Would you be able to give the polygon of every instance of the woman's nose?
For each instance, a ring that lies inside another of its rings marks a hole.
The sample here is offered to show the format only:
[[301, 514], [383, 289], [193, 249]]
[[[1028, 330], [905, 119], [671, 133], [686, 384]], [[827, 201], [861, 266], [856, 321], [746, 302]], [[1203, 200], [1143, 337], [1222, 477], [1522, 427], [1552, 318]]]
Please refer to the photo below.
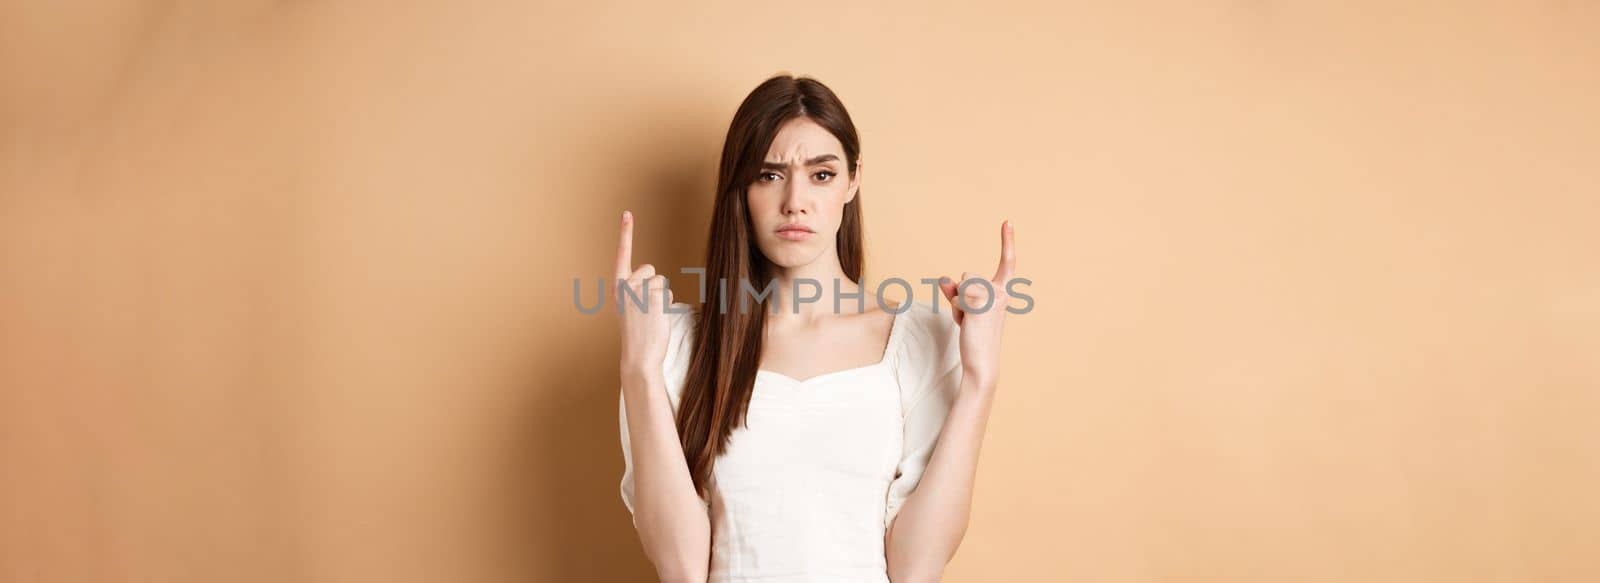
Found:
[[797, 181], [789, 181], [785, 186], [782, 211], [784, 215], [801, 214], [806, 212], [805, 206], [806, 204], [805, 199], [806, 195], [805, 190]]

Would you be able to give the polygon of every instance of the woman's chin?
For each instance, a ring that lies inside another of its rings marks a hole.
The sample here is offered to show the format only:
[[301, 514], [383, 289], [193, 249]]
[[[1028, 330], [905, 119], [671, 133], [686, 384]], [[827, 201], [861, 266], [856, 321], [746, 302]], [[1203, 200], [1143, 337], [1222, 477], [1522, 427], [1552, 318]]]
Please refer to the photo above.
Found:
[[819, 254], [809, 249], [802, 249], [792, 245], [785, 245], [766, 253], [769, 262], [777, 268], [786, 270], [804, 267], [814, 262]]

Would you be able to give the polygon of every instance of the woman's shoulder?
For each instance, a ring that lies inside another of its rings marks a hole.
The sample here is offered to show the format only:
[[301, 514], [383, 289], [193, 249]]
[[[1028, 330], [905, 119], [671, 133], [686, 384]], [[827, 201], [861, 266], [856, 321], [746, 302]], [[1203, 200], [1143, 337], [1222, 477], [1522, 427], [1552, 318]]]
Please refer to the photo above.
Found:
[[907, 301], [888, 309], [901, 311], [900, 316], [906, 320], [908, 330], [916, 330], [919, 334], [941, 337], [949, 334], [958, 329], [952, 316], [952, 307], [945, 304], [935, 304], [925, 301]]
[[901, 328], [898, 339], [899, 364], [904, 368], [937, 368], [959, 354], [951, 354], [951, 350], [958, 350], [959, 328], [953, 320], [950, 306], [912, 300], [908, 300], [890, 310], [897, 310]]
[[669, 332], [666, 350], [662, 365], [665, 387], [673, 412], [677, 411], [681, 398], [692, 353], [695, 324], [699, 315], [697, 306], [679, 302], [670, 303], [668, 312]]
[[678, 357], [685, 357], [692, 346], [694, 333], [699, 314], [699, 306], [681, 302], [674, 302], [668, 306], [669, 332], [666, 361], [670, 372], [675, 360], [685, 360], [681, 363], [685, 368], [687, 364], [686, 359]]
[[697, 304], [692, 304], [681, 302], [672, 302], [667, 309], [671, 329], [674, 335], [685, 335], [692, 334], [695, 324], [699, 317], [701, 307]]

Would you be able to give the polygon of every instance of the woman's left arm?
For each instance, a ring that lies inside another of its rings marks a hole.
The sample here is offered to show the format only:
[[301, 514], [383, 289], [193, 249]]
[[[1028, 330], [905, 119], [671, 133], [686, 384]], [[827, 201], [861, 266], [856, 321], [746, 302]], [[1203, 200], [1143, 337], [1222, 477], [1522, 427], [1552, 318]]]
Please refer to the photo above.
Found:
[[1015, 265], [1012, 224], [1008, 221], [1002, 225], [1000, 266], [989, 286], [982, 285], [981, 276], [964, 272], [961, 286], [945, 278], [939, 287], [952, 306], [952, 314], [959, 327], [962, 374], [959, 391], [948, 413], [924, 473], [884, 536], [889, 579], [895, 583], [916, 583], [939, 580], [946, 564], [953, 557], [967, 529], [979, 452], [997, 385], [1000, 342], [1008, 299], [1006, 284], [1011, 280]]

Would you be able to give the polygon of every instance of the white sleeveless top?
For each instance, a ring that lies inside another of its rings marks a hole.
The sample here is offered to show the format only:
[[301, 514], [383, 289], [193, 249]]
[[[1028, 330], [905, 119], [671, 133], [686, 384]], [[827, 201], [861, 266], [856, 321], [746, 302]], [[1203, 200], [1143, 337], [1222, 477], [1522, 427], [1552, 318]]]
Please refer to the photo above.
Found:
[[[946, 305], [937, 314], [929, 304], [912, 303], [895, 316], [884, 355], [876, 364], [822, 374], [802, 381], [762, 369], [757, 373], [745, 426], [733, 431], [727, 451], [714, 463], [707, 504], [712, 534], [709, 582], [801, 583], [822, 581], [887, 583], [884, 532], [921, 478], [961, 381], [958, 330]], [[695, 313], [673, 314], [663, 378], [674, 414], [678, 410], [690, 355]], [[624, 401], [618, 405], [624, 466], [620, 492], [625, 505], [632, 513], [633, 479]]]

